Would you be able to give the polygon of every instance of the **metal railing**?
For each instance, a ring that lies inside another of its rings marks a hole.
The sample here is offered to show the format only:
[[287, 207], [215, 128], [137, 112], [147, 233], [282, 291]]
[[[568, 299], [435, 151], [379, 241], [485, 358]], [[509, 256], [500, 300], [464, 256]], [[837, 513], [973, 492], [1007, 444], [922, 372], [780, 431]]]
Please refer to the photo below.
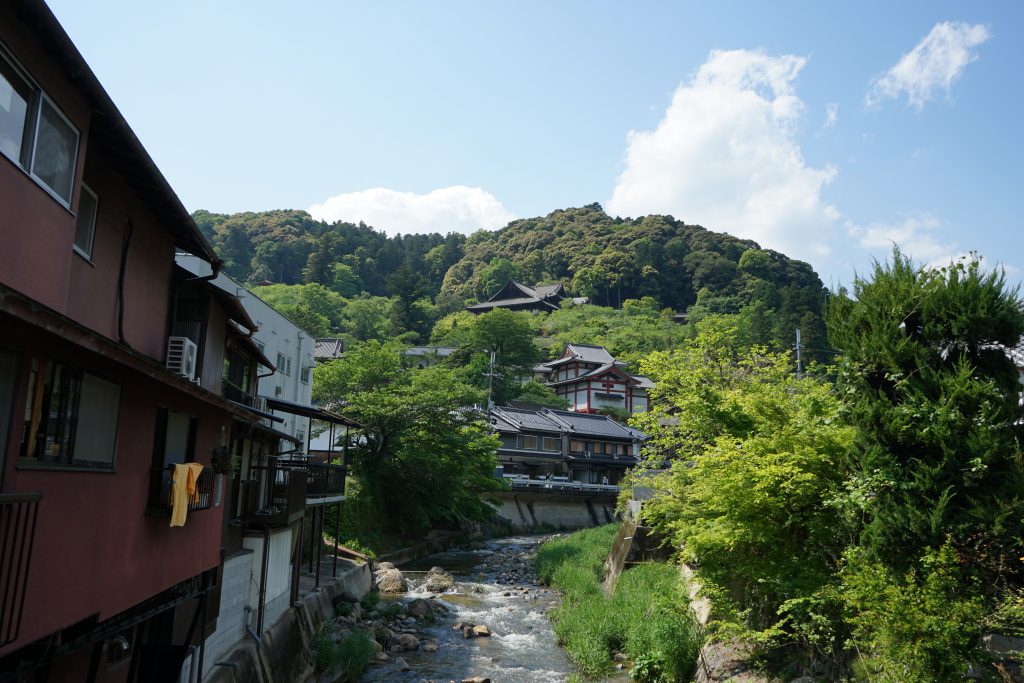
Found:
[[307, 484], [307, 473], [305, 469], [290, 468], [276, 458], [270, 457], [265, 464], [250, 464], [244, 473], [246, 478], [239, 481], [239, 499], [238, 518], [247, 523], [264, 526], [288, 524], [302, 517], [305, 511]]
[[42, 492], [0, 494], [0, 647], [18, 640], [22, 615], [24, 607], [39, 504]]
[[619, 485], [603, 484], [593, 484], [570, 480], [566, 477], [559, 476], [548, 479], [530, 479], [526, 475], [504, 474], [503, 479], [509, 482], [513, 490], [526, 490], [540, 492], [556, 492], [594, 494], [607, 494], [616, 495], [620, 489]]
[[306, 498], [313, 498], [330, 497], [344, 495], [346, 469], [344, 465], [330, 464], [299, 458], [277, 460], [277, 467], [293, 470], [305, 471], [307, 475]]
[[[172, 513], [173, 501], [171, 496], [172, 490], [172, 478], [174, 471], [174, 465], [161, 468], [151, 468], [150, 495], [146, 513], [156, 516], [168, 515]], [[189, 500], [187, 510], [190, 512], [212, 508], [214, 497], [214, 474], [212, 468], [205, 466], [196, 481], [196, 492]]]

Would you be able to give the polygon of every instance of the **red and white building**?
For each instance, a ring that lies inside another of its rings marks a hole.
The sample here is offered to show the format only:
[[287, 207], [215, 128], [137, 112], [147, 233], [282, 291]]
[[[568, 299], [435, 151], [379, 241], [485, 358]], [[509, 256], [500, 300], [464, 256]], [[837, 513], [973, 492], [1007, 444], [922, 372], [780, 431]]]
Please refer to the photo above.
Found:
[[537, 368], [544, 374], [547, 385], [559, 395], [567, 400], [570, 412], [595, 413], [613, 409], [623, 410], [629, 413], [645, 412], [649, 405], [648, 390], [654, 385], [648, 378], [628, 373], [623, 362], [616, 360], [604, 347], [578, 344], [568, 344], [558, 359], [542, 365]]

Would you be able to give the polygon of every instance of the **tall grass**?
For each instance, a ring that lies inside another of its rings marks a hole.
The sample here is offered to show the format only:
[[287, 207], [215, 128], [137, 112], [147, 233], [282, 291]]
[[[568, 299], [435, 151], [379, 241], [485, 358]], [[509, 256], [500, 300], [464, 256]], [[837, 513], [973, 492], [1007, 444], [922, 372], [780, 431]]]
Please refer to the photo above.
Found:
[[599, 677], [612, 671], [614, 653], [623, 652], [633, 663], [632, 675], [636, 680], [663, 683], [691, 680], [701, 640], [676, 567], [666, 563], [648, 563], [628, 569], [619, 577], [613, 596], [605, 596], [600, 584], [604, 563], [617, 530], [616, 525], [609, 525], [549, 541], [539, 549], [536, 564], [539, 577], [563, 594], [562, 605], [550, 613], [556, 635], [582, 673], [589, 677]]

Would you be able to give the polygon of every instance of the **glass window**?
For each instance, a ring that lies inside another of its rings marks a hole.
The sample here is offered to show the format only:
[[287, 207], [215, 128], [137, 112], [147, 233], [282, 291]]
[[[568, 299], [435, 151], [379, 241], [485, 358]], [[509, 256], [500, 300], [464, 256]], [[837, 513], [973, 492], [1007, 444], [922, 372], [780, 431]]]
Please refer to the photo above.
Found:
[[584, 449], [583, 442], [578, 440], [570, 440], [570, 452], [582, 452]]
[[43, 96], [41, 100], [31, 173], [52, 191], [66, 205], [70, 205], [74, 175], [78, 141], [78, 132], [48, 98]]
[[537, 450], [537, 437], [532, 435], [520, 435], [520, 448], [533, 450]]
[[120, 386], [91, 374], [44, 359], [34, 359], [30, 373], [30, 382], [25, 414], [25, 426], [21, 453], [22, 457], [37, 460], [44, 463], [99, 468], [113, 468], [117, 437], [120, 396]]
[[300, 381], [304, 384], [308, 384], [309, 380], [310, 368], [307, 366], [302, 366], [300, 373]]
[[19, 75], [12, 65], [5, 60], [0, 52], [0, 152], [20, 165], [24, 165], [26, 133], [29, 129], [29, 110], [33, 95], [33, 89], [25, 79]]
[[556, 438], [552, 437], [544, 437], [542, 441], [543, 446], [543, 450], [550, 451], [554, 451], [559, 450], [558, 447]]
[[93, 245], [98, 204], [98, 197], [83, 183], [80, 195], [76, 222], [74, 248], [87, 258], [91, 258]]

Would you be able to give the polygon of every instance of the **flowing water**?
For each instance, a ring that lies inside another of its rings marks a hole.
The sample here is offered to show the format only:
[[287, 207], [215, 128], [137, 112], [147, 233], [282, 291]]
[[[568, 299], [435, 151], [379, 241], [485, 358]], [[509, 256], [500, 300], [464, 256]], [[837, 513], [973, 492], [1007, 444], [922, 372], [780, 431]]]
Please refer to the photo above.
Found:
[[[400, 568], [412, 587], [409, 593], [396, 599], [406, 601], [419, 597], [428, 597], [421, 587], [427, 569], [438, 565], [453, 575], [456, 585], [451, 591], [435, 596], [449, 608], [450, 613], [424, 629], [424, 637], [438, 639], [438, 652], [429, 653], [421, 649], [401, 654], [411, 669], [402, 673], [390, 664], [372, 666], [361, 680], [372, 682], [397, 681], [456, 681], [475, 676], [489, 677], [493, 683], [563, 682], [576, 669], [557, 643], [545, 611], [558, 604], [556, 592], [534, 583], [533, 558], [536, 547], [545, 537], [520, 536], [491, 541], [479, 550], [450, 550]], [[460, 621], [488, 625], [492, 637], [466, 639], [452, 625]]]

